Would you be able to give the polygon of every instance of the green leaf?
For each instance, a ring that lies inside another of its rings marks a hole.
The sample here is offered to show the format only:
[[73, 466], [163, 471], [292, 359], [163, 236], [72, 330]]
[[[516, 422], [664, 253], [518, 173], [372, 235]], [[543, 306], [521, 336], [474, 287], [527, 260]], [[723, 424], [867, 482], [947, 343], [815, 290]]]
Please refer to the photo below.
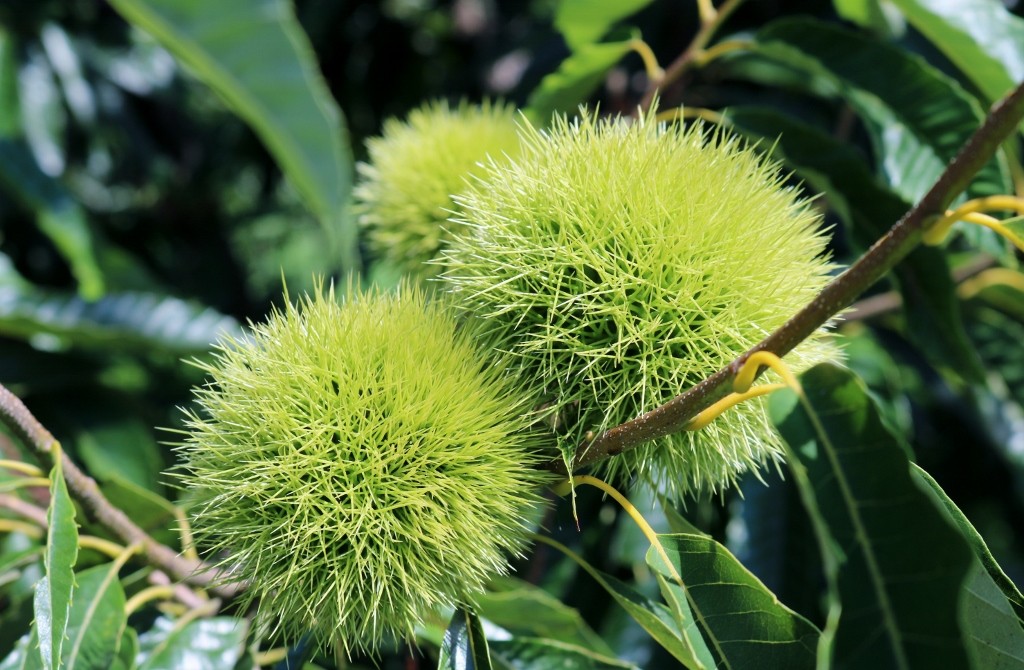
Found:
[[[855, 150], [824, 133], [772, 110], [753, 107], [731, 108], [726, 116], [733, 127], [751, 138], [769, 140], [761, 146], [770, 146], [775, 157], [785, 162], [802, 178], [825, 195], [831, 207], [850, 225], [855, 241], [865, 249], [885, 233], [909, 208], [909, 203], [877, 181]], [[914, 250], [894, 270], [904, 302], [907, 327], [916, 343], [937, 366], [970, 379], [981, 379], [983, 374], [977, 355], [966, 336], [960, 314], [959, 302], [944, 253], [936, 248], [921, 246]]]
[[[956, 82], [914, 55], [848, 30], [810, 19], [787, 19], [774, 22], [758, 31], [759, 52], [803, 70], [810, 76], [825, 79], [850, 104], [867, 125], [874, 143], [880, 168], [893, 191], [910, 201], [917, 201], [925, 194], [985, 117], [981, 108]], [[1008, 192], [1010, 182], [1005, 161], [989, 162], [977, 175], [968, 190], [969, 195], [976, 197]]]
[[48, 526], [44, 562], [46, 574], [36, 588], [34, 602], [35, 624], [39, 630], [40, 651], [44, 667], [55, 669], [59, 667], [72, 600], [72, 592], [75, 581], [73, 570], [78, 554], [78, 534], [74, 508], [63, 477], [60, 447], [55, 445], [53, 449], [54, 465], [50, 474], [51, 484], [50, 491], [51, 499], [47, 514]]
[[560, 64], [558, 70], [546, 76], [532, 93], [529, 98], [525, 113], [533, 123], [542, 126], [546, 126], [554, 113], [571, 113], [591, 95], [604, 79], [606, 73], [630, 51], [633, 38], [623, 40], [583, 45]]
[[112, 663], [111, 670], [133, 670], [136, 666], [136, 658], [139, 652], [139, 646], [138, 635], [134, 629], [130, 627], [126, 627], [123, 632], [120, 641], [117, 654]]
[[245, 619], [229, 617], [218, 617], [190, 620], [175, 620], [165, 616], [157, 617], [152, 627], [138, 637], [139, 652], [137, 659], [139, 670], [178, 670], [185, 667], [191, 670], [220, 670], [233, 667], [243, 653], [247, 630]]
[[975, 561], [965, 583], [960, 612], [967, 644], [973, 667], [988, 670], [1007, 670], [1024, 668], [1024, 632], [1018, 619], [1003, 593], [983, 567]]
[[441, 646], [438, 666], [438, 670], [490, 670], [492, 666], [487, 642], [480, 619], [473, 613], [466, 609], [459, 608], [454, 612]]
[[634, 665], [617, 659], [612, 656], [598, 653], [582, 647], [551, 639], [524, 637], [513, 637], [509, 639], [491, 639], [489, 642], [491, 654], [496, 662], [514, 670], [640, 670]]
[[948, 518], [958, 529], [993, 582], [1001, 591], [1020, 619], [1024, 622], [1024, 597], [1010, 578], [1005, 574], [979, 533], [967, 518], [930, 475], [915, 464], [911, 464], [911, 474], [920, 488], [934, 497], [945, 512]]
[[1013, 14], [999, 0], [958, 0], [954, 3], [943, 0], [891, 0], [892, 4], [899, 8], [915, 28], [924, 35], [953, 63], [964, 72], [990, 102], [999, 99], [1019, 82], [1024, 81], [1024, 20]]
[[491, 581], [488, 592], [474, 597], [476, 611], [480, 617], [509, 631], [518, 637], [523, 636], [542, 637], [554, 642], [560, 642], [586, 648], [605, 655], [612, 655], [612, 650], [589, 626], [577, 610], [566, 605], [543, 589], [521, 580], [510, 577], [501, 577]]
[[[354, 218], [343, 216], [352, 180], [352, 158], [342, 115], [317, 68], [315, 55], [295, 16], [290, 2], [283, 0], [221, 0], [212, 3], [205, 0], [112, 0], [111, 5], [130, 22], [149, 33], [225, 100], [226, 104], [257, 132], [302, 198], [332, 235], [342, 223], [342, 240], [354, 246], [355, 239]], [[354, 262], [353, 250], [346, 249], [350, 266]]]
[[834, 644], [835, 667], [907, 668], [914, 667], [969, 668], [956, 614], [961, 588], [972, 558], [969, 548], [938, 507], [912, 481], [906, 449], [886, 430], [862, 383], [848, 371], [825, 363], [801, 375], [806, 405], [789, 389], [773, 394], [770, 403], [772, 415], [788, 446], [788, 457], [805, 470], [807, 477], [796, 481], [826, 521], [831, 537], [819, 537], [819, 543], [839, 560], [838, 586], [842, 607]]
[[[686, 592], [707, 636], [720, 656], [720, 662], [730, 667], [815, 668], [817, 643], [820, 633], [814, 625], [779, 602], [776, 597], [723, 546], [708, 536], [688, 534], [659, 535], [665, 551], [686, 587]], [[670, 587], [679, 588], [659, 553], [652, 546], [647, 555], [647, 562]]]
[[579, 556], [553, 540], [545, 538], [545, 542], [558, 549], [573, 560], [597, 581], [630, 616], [660, 645], [688, 669], [709, 669], [716, 668], [714, 658], [699, 630], [692, 614], [681, 612], [678, 607], [671, 609], [661, 603], [654, 601], [617, 579], [596, 569]]
[[0, 184], [18, 201], [35, 216], [39, 228], [53, 243], [69, 264], [72, 272], [78, 282], [80, 295], [87, 300], [99, 298], [104, 292], [103, 280], [94, 253], [91, 234], [84, 212], [60, 183], [42, 172], [32, 156], [28, 146], [20, 139], [9, 137], [0, 137]]
[[589, 44], [600, 40], [616, 22], [639, 11], [650, 4], [653, 0], [562, 0], [557, 8], [554, 21], [555, 26], [563, 35], [571, 50], [576, 51]]
[[242, 331], [235, 320], [210, 308], [199, 306], [173, 297], [131, 292], [109, 294], [93, 302], [62, 292], [0, 287], [0, 334], [27, 338], [44, 332], [76, 346], [104, 349], [115, 348], [145, 352], [157, 349], [181, 355], [207, 351], [213, 342], [225, 334], [239, 336]]
[[67, 640], [62, 655], [63, 667], [78, 670], [108, 670], [113, 663], [126, 621], [124, 592], [117, 574], [125, 561], [121, 560], [88, 569], [77, 574], [77, 587], [75, 591], [67, 631]]

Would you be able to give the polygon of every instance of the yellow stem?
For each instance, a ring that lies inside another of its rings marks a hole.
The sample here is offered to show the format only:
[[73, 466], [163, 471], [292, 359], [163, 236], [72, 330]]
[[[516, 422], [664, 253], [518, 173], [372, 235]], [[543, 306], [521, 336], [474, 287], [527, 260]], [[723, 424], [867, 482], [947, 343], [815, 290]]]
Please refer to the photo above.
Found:
[[1024, 274], [1018, 271], [999, 267], [988, 269], [962, 282], [957, 289], [958, 295], [963, 299], [970, 299], [986, 288], [997, 285], [1005, 285], [1024, 293]]
[[724, 121], [724, 115], [709, 109], [690, 107], [678, 108], [671, 109], [657, 113], [655, 117], [656, 122], [672, 122], [682, 119], [689, 119], [698, 118], [714, 124], [722, 124]]
[[175, 518], [178, 523], [183, 555], [188, 558], [198, 561], [199, 557], [195, 547], [190, 525], [183, 509], [179, 506], [175, 505], [173, 508]]
[[711, 0], [697, 0], [697, 5], [701, 24], [706, 25], [710, 24], [716, 20], [718, 13]]
[[30, 476], [38, 478], [44, 476], [44, 472], [36, 466], [22, 461], [6, 459], [0, 459], [0, 468], [4, 468]]
[[283, 647], [279, 647], [255, 654], [253, 658], [254, 663], [260, 667], [274, 665], [282, 661], [287, 658], [288, 649]]
[[938, 245], [944, 240], [953, 224], [959, 221], [965, 221], [990, 228], [1008, 239], [1024, 252], [1024, 240], [1005, 227], [998, 219], [984, 215], [984, 212], [995, 211], [1013, 211], [1024, 215], [1024, 198], [1010, 195], [998, 195], [971, 200], [948, 212], [923, 231], [922, 240], [927, 245]]
[[694, 64], [698, 66], [703, 66], [727, 53], [735, 51], [750, 51], [756, 44], [751, 40], [736, 39], [721, 42], [707, 49], [700, 51], [694, 60]]
[[83, 549], [92, 549], [115, 559], [119, 558], [124, 552], [130, 549], [111, 541], [91, 535], [83, 535], [78, 537], [78, 546]]
[[777, 373], [789, 387], [802, 396], [800, 383], [785, 363], [775, 354], [761, 349], [748, 357], [734, 379], [733, 388], [736, 393], [746, 393], [751, 387], [760, 368], [765, 365]]
[[125, 611], [127, 616], [129, 616], [139, 609], [145, 604], [151, 601], [158, 600], [168, 600], [174, 597], [174, 587], [170, 585], [157, 585], [145, 588], [137, 593], [128, 600], [125, 605]]
[[24, 488], [39, 487], [44, 487], [48, 488], [50, 485], [50, 480], [45, 477], [26, 477], [24, 478], [14, 479], [3, 482], [0, 482], [0, 492], [10, 492]]
[[665, 563], [672, 576], [680, 586], [685, 587], [681, 578], [659, 540], [657, 534], [638, 510], [616, 489], [604, 481], [590, 475], [578, 475], [571, 478], [571, 484], [580, 485], [588, 484], [597, 488], [614, 499], [634, 521]]
[[649, 80], [654, 81], [660, 80], [664, 75], [664, 71], [660, 66], [655, 55], [649, 45], [641, 39], [634, 39], [630, 41], [630, 47], [639, 54], [644, 64], [645, 70]]
[[786, 388], [786, 384], [768, 384], [750, 388], [746, 393], [733, 393], [718, 401], [705, 410], [701, 412], [684, 428], [688, 431], [696, 431], [705, 427], [726, 410], [744, 401], [765, 395], [781, 388]]
[[0, 532], [15, 532], [23, 534], [34, 539], [41, 539], [44, 534], [43, 530], [38, 526], [25, 522], [9, 519], [0, 519]]

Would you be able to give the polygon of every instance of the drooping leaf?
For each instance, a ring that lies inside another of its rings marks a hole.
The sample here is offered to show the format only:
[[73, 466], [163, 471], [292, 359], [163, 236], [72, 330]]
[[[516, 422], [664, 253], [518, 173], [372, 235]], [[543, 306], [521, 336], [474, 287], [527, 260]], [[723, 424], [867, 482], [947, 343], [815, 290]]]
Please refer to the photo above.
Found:
[[1024, 631], [1018, 618], [1015, 614], [1002, 590], [997, 586], [990, 573], [975, 561], [965, 583], [960, 612], [967, 648], [973, 667], [989, 670], [1007, 670], [1024, 668]]
[[77, 574], [77, 587], [75, 591], [67, 629], [67, 638], [62, 655], [63, 667], [78, 670], [106, 670], [112, 666], [126, 622], [125, 595], [117, 574], [124, 561], [116, 561], [109, 564], [92, 567]]
[[929, 474], [915, 464], [911, 464], [911, 473], [915, 482], [925, 491], [933, 495], [970, 546], [983, 569], [987, 572], [993, 583], [1002, 593], [1019, 618], [1024, 622], [1024, 597], [1010, 578], [1005, 574], [979, 533], [963, 513]]
[[787, 455], [807, 471], [806, 481], [796, 480], [827, 522], [832, 538], [819, 538], [839, 560], [838, 583], [842, 609], [834, 645], [835, 667], [909, 668], [915, 667], [969, 668], [956, 614], [962, 584], [973, 557], [965, 541], [929, 497], [913, 485], [906, 449], [886, 430], [863, 385], [851, 373], [831, 364], [818, 365], [800, 376], [807, 402], [805, 406], [792, 391], [784, 390], [771, 396], [771, 414], [789, 447]]
[[[764, 140], [761, 146], [772, 146], [775, 156], [797, 172], [800, 177], [824, 194], [832, 208], [850, 225], [854, 240], [865, 249], [883, 235], [909, 208], [909, 204], [876, 180], [856, 151], [826, 134], [777, 112], [761, 108], [730, 108], [727, 118], [733, 127], [749, 137]], [[896, 267], [895, 274], [904, 302], [907, 327], [915, 341], [935, 364], [970, 379], [981, 379], [982, 373], [977, 355], [967, 338], [960, 316], [959, 304], [944, 253], [932, 247], [918, 247]]]
[[989, 101], [995, 101], [1024, 79], [1024, 20], [1010, 12], [1002, 2], [990, 0], [891, 0], [892, 4], [899, 8], [914, 27], [925, 36], [953, 63], [963, 71]]
[[[684, 583], [693, 609], [714, 649], [722, 656], [719, 662], [731, 667], [815, 668], [819, 632], [813, 624], [780, 603], [777, 598], [724, 547], [713, 539], [703, 535], [674, 534], [658, 536], [666, 553]], [[651, 547], [646, 562], [662, 577], [662, 581], [669, 589], [680, 589], [658, 551]]]
[[75, 520], [75, 510], [64, 479], [59, 446], [54, 446], [55, 463], [50, 473], [51, 484], [50, 489], [51, 500], [47, 513], [48, 525], [46, 547], [44, 555], [45, 575], [36, 588], [34, 602], [35, 624], [39, 631], [40, 653], [45, 667], [56, 670], [60, 666], [61, 652], [65, 640], [75, 578], [73, 570], [78, 554], [78, 532]]
[[[786, 19], [771, 23], [757, 32], [758, 52], [805, 71], [808, 76], [824, 79], [855, 109], [870, 131], [880, 168], [892, 190], [909, 201], [917, 201], [929, 189], [981, 122], [984, 114], [977, 102], [955, 82], [919, 58], [904, 51], [834, 25], [808, 19]], [[986, 165], [978, 174], [968, 189], [969, 195], [978, 197], [1006, 192], [1010, 185], [1005, 161], [997, 160]]]
[[[113, 0], [112, 6], [130, 22], [150, 34], [187, 66], [257, 132], [302, 198], [332, 235], [339, 230], [345, 244], [355, 244], [354, 220], [343, 215], [352, 179], [352, 159], [343, 117], [318, 70], [310, 45], [287, 0], [224, 0], [212, 3], [201, 0]], [[346, 249], [348, 264], [354, 262], [353, 249]]]
[[35, 216], [39, 228], [53, 243], [69, 264], [72, 272], [78, 282], [80, 295], [87, 300], [99, 298], [103, 294], [104, 284], [93, 250], [91, 233], [84, 212], [60, 183], [40, 170], [26, 144], [18, 138], [0, 136], [0, 186], [24, 207]]
[[217, 617], [180, 622], [164, 615], [157, 618], [152, 627], [138, 636], [138, 654], [136, 659], [139, 670], [176, 670], [182, 668], [193, 670], [220, 670], [224, 668], [232, 668], [242, 655], [248, 628], [244, 619], [231, 617]]
[[566, 605], [546, 591], [527, 582], [511, 577], [504, 577], [492, 580], [487, 592], [475, 598], [476, 610], [480, 617], [512, 633], [518, 638], [524, 636], [536, 637], [586, 648], [603, 655], [612, 656], [612, 649], [592, 630], [578, 611]]
[[199, 306], [174, 297], [132, 292], [109, 294], [93, 302], [65, 293], [40, 290], [21, 290], [11, 287], [0, 287], [0, 334], [27, 338], [44, 332], [76, 346], [98, 348], [118, 347], [141, 351], [157, 349], [183, 355], [205, 351], [221, 336], [227, 334], [238, 336], [241, 331], [237, 321], [210, 308]]
[[572, 50], [577, 51], [586, 45], [600, 40], [616, 22], [639, 11], [650, 4], [653, 0], [561, 0], [556, 11], [554, 22]]
[[441, 646], [438, 666], [438, 670], [490, 670], [492, 666], [487, 642], [480, 619], [473, 612], [460, 608], [454, 612]]
[[632, 37], [620, 40], [582, 45], [571, 55], [562, 62], [556, 71], [546, 76], [530, 96], [525, 112], [533, 123], [542, 126], [547, 125], [554, 113], [571, 113], [600, 85], [609, 70], [631, 50]]
[[597, 581], [613, 598], [647, 633], [684, 666], [691, 669], [710, 669], [715, 667], [714, 658], [685, 602], [677, 603], [677, 607], [670, 608], [647, 597], [630, 586], [611, 576], [598, 570], [580, 557], [552, 540], [544, 539], [547, 543], [559, 549], [573, 560]]

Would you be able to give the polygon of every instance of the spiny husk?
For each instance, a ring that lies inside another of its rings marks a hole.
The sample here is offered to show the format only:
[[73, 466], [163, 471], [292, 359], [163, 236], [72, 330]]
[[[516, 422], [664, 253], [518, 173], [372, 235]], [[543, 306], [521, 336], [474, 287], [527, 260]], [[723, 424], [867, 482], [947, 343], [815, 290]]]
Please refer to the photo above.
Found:
[[[809, 301], [826, 283], [831, 269], [818, 214], [784, 183], [785, 176], [737, 140], [721, 134], [654, 123], [653, 115], [632, 121], [586, 113], [577, 120], [556, 119], [550, 130], [523, 128], [523, 151], [515, 162], [490, 162], [488, 171], [457, 199], [464, 231], [444, 255], [444, 284], [519, 366], [525, 377], [539, 380], [542, 394], [558, 412], [556, 422], [566, 444], [579, 444], [590, 430], [595, 433], [633, 418], [669, 400], [733, 360]], [[638, 476], [677, 492], [730, 486], [740, 473], [779, 458], [782, 452], [760, 399], [735, 408], [703, 430], [665, 437], [605, 462], [599, 470], [608, 477]], [[786, 358], [797, 371], [838, 354], [818, 333]]]
[[472, 598], [490, 577], [507, 570], [507, 557], [523, 547], [542, 475], [534, 468], [536, 435], [527, 430], [530, 401], [517, 393], [503, 368], [484, 358], [444, 305], [426, 302], [422, 292], [402, 286], [398, 295], [360, 294], [349, 288], [339, 305], [331, 288], [273, 313], [265, 324], [254, 326], [250, 340], [221, 345], [214, 362], [203, 366], [213, 380], [195, 393], [199, 409], [188, 414], [189, 435], [180, 448], [185, 464], [184, 482], [193, 492], [193, 523], [199, 544], [222, 555], [232, 578], [250, 582], [246, 597], [259, 601], [258, 623], [267, 632], [278, 630], [292, 642], [311, 630], [319, 641], [349, 652], [371, 650], [386, 639], [409, 637], [427, 612]]
[[436, 266], [426, 265], [427, 260], [436, 259], [450, 237], [448, 218], [457, 207], [451, 195], [464, 190], [466, 180], [482, 172], [482, 164], [488, 157], [499, 159], [519, 153], [519, 141], [514, 108], [505, 104], [485, 102], [481, 106], [462, 102], [454, 109], [443, 101], [429, 103], [410, 112], [406, 120], [390, 119], [383, 126], [382, 135], [366, 141], [370, 161], [356, 165], [360, 179], [353, 192], [358, 220], [366, 232], [365, 238], [372, 253], [412, 277], [425, 278], [437, 274]]

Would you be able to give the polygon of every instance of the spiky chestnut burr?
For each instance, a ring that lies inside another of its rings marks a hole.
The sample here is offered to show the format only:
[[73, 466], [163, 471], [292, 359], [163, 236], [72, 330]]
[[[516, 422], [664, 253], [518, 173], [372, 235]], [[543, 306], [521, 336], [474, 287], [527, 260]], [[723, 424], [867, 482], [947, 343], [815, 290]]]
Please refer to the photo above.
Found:
[[223, 343], [212, 362], [201, 365], [212, 381], [195, 392], [198, 409], [187, 414], [188, 435], [179, 448], [184, 461], [183, 481], [192, 492], [194, 533], [200, 545], [220, 556], [233, 577], [249, 583], [246, 597], [259, 602], [258, 621], [265, 631], [279, 630], [291, 641], [311, 630], [321, 643], [347, 652], [371, 650], [385, 639], [409, 637], [428, 611], [472, 598], [491, 576], [507, 570], [507, 556], [522, 550], [542, 473], [535, 469], [535, 434], [528, 431], [530, 401], [518, 392], [503, 368], [481, 354], [473, 342], [474, 334], [459, 327], [447, 306], [427, 302], [421, 292], [403, 285], [397, 295], [361, 294], [349, 288], [339, 303], [332, 288], [273, 313], [266, 323], [254, 326], [249, 340]]
[[[556, 119], [549, 131], [524, 127], [522, 152], [514, 162], [491, 162], [487, 173], [457, 198], [463, 230], [444, 255], [443, 283], [515, 361], [525, 377], [538, 380], [567, 447], [662, 404], [736, 358], [810, 300], [825, 284], [832, 267], [825, 257], [826, 240], [815, 211], [786, 185], [778, 167], [766, 162], [739, 141], [721, 134], [658, 124], [648, 115], [634, 121], [585, 114], [577, 120]], [[743, 403], [699, 432], [670, 435], [606, 461], [599, 469], [608, 477], [637, 475], [678, 492], [726, 487], [742, 472], [779, 458], [783, 452], [760, 400]], [[817, 334], [786, 358], [796, 370], [836, 356], [836, 349]]]
[[374, 255], [385, 260], [410, 276], [422, 278], [436, 275], [436, 267], [424, 263], [435, 258], [446, 245], [454, 225], [447, 220], [458, 207], [451, 197], [465, 188], [467, 180], [483, 171], [482, 163], [488, 158], [498, 159], [518, 153], [519, 141], [514, 108], [505, 104], [485, 102], [481, 105], [462, 103], [453, 109], [444, 101], [429, 103], [410, 112], [406, 120], [390, 119], [383, 125], [382, 136], [367, 140], [369, 162], [357, 164], [359, 180], [353, 192], [358, 221], [365, 230], [368, 246]]

